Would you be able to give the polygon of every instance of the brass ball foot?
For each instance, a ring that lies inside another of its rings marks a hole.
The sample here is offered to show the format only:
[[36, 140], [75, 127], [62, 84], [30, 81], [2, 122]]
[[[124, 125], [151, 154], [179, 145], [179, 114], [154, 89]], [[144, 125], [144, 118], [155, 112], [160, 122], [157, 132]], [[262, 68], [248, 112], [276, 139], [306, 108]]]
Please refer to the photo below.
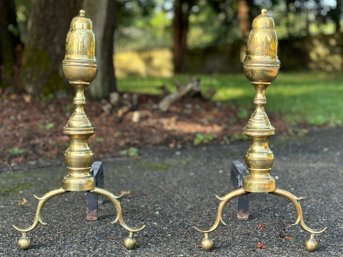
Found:
[[30, 240], [29, 238], [24, 235], [18, 240], [17, 245], [21, 250], [25, 250], [29, 249], [31, 245]]
[[318, 248], [318, 241], [316, 239], [314, 234], [311, 234], [310, 238], [305, 242], [305, 247], [307, 251], [312, 252], [316, 251]]
[[124, 246], [127, 250], [131, 250], [135, 248], [136, 246], [136, 240], [132, 237], [128, 236], [130, 237], [125, 238], [123, 242]]
[[212, 249], [213, 249], [214, 244], [213, 241], [206, 236], [205, 236], [202, 241], [201, 244], [202, 249], [208, 251]]

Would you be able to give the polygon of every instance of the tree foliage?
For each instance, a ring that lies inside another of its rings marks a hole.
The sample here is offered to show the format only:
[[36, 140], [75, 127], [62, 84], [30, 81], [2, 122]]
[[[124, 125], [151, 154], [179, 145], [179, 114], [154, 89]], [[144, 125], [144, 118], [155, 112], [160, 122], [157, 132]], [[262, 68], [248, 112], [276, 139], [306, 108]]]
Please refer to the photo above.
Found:
[[61, 62], [63, 58], [65, 37], [71, 20], [82, 6], [90, 10], [98, 40], [97, 58], [99, 62], [100, 73], [91, 91], [92, 95], [100, 98], [108, 96], [110, 92], [116, 90], [112, 59], [113, 48], [114, 42], [117, 50], [143, 50], [155, 48], [173, 48], [175, 71], [181, 71], [184, 64], [183, 57], [188, 48], [203, 47], [238, 42], [247, 37], [252, 19], [259, 14], [261, 8], [267, 8], [272, 14], [277, 24], [277, 31], [280, 38], [294, 38], [315, 35], [319, 33], [326, 33], [342, 32], [342, 24], [343, 4], [341, 0], [235, 0], [91, 0], [30, 0], [9, 0], [0, 2], [0, 86], [24, 90], [36, 95], [54, 93], [58, 90], [67, 88], [61, 71]]
[[0, 1], [0, 85], [7, 86], [15, 86], [15, 82], [13, 78], [18, 70], [20, 63], [20, 56], [22, 49], [22, 44], [20, 39], [19, 32], [18, 24], [16, 18], [16, 8], [14, 0], [7, 1]]
[[62, 0], [58, 1], [52, 0], [33, 0], [31, 3], [31, 10], [28, 19], [25, 46], [20, 73], [20, 83], [21, 87], [31, 94], [36, 95], [52, 93], [61, 88], [64, 84], [62, 75], [61, 64], [65, 51], [65, 40], [71, 20], [82, 6], [82, 0]]

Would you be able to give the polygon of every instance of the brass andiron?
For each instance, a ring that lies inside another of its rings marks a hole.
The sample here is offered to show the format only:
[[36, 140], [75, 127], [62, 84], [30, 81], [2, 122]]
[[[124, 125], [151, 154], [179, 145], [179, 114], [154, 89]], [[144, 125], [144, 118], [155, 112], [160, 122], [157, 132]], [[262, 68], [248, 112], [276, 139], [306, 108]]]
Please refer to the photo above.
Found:
[[263, 9], [260, 15], [254, 19], [251, 31], [249, 35], [247, 44], [246, 57], [244, 61], [244, 74], [254, 87], [256, 91], [256, 95], [254, 101], [256, 108], [242, 132], [250, 138], [251, 144], [245, 156], [245, 161], [249, 171], [249, 175], [244, 178], [243, 187], [235, 190], [222, 197], [216, 197], [220, 200], [215, 221], [209, 229], [203, 230], [195, 227], [195, 229], [205, 234], [200, 246], [205, 250], [209, 250], [213, 248], [214, 243], [209, 237], [209, 233], [215, 231], [221, 222], [225, 225], [223, 218], [223, 214], [224, 208], [229, 201], [239, 196], [252, 193], [268, 193], [286, 198], [293, 204], [297, 212], [297, 219], [293, 225], [299, 224], [303, 230], [310, 233], [310, 237], [305, 243], [305, 248], [311, 252], [317, 250], [318, 244], [315, 235], [324, 232], [326, 228], [316, 230], [309, 227], [305, 224], [301, 205], [299, 201], [304, 198], [298, 197], [287, 191], [277, 188], [275, 180], [270, 174], [274, 159], [274, 156], [268, 145], [268, 138], [275, 134], [275, 129], [271, 124], [264, 108], [266, 102], [265, 91], [272, 81], [277, 77], [280, 65], [277, 55], [278, 40], [273, 19], [267, 14], [267, 10]]
[[116, 216], [112, 223], [120, 222], [118, 223], [129, 232], [129, 236], [124, 240], [124, 247], [128, 249], [133, 249], [137, 243], [132, 235], [145, 227], [130, 228], [124, 221], [120, 202], [118, 200], [123, 194], [117, 196], [103, 189], [95, 187], [95, 182], [90, 172], [91, 165], [93, 161], [93, 153], [88, 144], [89, 137], [94, 134], [94, 128], [86, 115], [84, 109], [85, 103], [85, 98], [84, 91], [91, 82], [95, 79], [97, 72], [97, 68], [95, 56], [95, 37], [92, 28], [92, 24], [91, 20], [85, 17], [85, 10], [80, 10], [79, 16], [74, 17], [70, 26], [70, 30], [67, 35], [66, 44], [66, 53], [63, 62], [63, 68], [65, 76], [76, 91], [76, 95], [73, 102], [75, 107], [74, 111], [64, 129], [64, 134], [70, 138], [70, 144], [64, 155], [68, 172], [67, 176], [63, 179], [62, 187], [51, 191], [40, 197], [34, 196], [38, 200], [38, 204], [34, 220], [32, 225], [26, 228], [13, 227], [22, 233], [21, 237], [18, 241], [18, 248], [25, 250], [30, 248], [30, 240], [27, 236], [27, 233], [36, 228], [39, 224], [46, 225], [43, 221], [41, 216], [41, 212], [46, 202], [53, 197], [70, 192], [75, 192], [86, 191], [98, 194], [109, 199], [114, 206], [116, 211]]

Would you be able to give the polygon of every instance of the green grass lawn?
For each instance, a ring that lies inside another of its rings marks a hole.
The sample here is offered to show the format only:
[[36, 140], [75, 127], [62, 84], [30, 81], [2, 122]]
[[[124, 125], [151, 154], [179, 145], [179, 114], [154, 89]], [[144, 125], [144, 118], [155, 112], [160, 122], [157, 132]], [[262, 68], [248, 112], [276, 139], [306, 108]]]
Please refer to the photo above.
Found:
[[[343, 125], [343, 73], [281, 73], [278, 77], [267, 91], [267, 111], [281, 114], [291, 123], [306, 123], [310, 125], [327, 125], [334, 126]], [[175, 88], [174, 81], [185, 83], [192, 77], [196, 77], [201, 79], [201, 86], [202, 90], [206, 90], [211, 87], [217, 88], [217, 92], [212, 100], [216, 101], [225, 102], [234, 105], [243, 111], [251, 109], [253, 105], [254, 90], [242, 73], [232, 75], [183, 75], [172, 78], [143, 78], [131, 77], [118, 80], [119, 91], [155, 94], [160, 94], [159, 88], [163, 84], [172, 90]]]

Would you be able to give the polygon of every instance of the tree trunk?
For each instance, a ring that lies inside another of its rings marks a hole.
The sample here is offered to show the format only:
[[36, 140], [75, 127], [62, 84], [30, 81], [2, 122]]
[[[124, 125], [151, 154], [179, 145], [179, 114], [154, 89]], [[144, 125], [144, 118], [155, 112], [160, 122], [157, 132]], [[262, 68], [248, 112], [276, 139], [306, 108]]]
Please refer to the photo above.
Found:
[[242, 34], [242, 36], [245, 42], [247, 39], [251, 28], [250, 23], [251, 23], [250, 18], [250, 11], [249, 4], [247, 0], [239, 0], [238, 5], [238, 13], [239, 27]]
[[20, 63], [20, 59], [17, 53], [22, 49], [22, 45], [20, 40], [19, 33], [18, 25], [16, 19], [16, 9], [14, 0], [0, 0], [0, 85], [4, 86], [8, 86], [13, 84], [14, 79], [13, 78]]
[[26, 89], [29, 93], [36, 95], [52, 93], [64, 87], [64, 82], [61, 65], [65, 52], [65, 43], [66, 37], [70, 24], [72, 18], [78, 14], [78, 10], [82, 7], [82, 0], [31, 0], [31, 11], [28, 20], [27, 34], [25, 48], [20, 75], [21, 82], [21, 86]]
[[174, 73], [178, 73], [182, 71], [184, 64], [184, 58], [187, 48], [187, 36], [189, 28], [189, 18], [191, 10], [193, 3], [192, 1], [180, 0], [175, 0], [174, 5], [173, 29], [173, 46], [174, 68]]
[[[251, 24], [251, 0], [239, 0], [238, 5], [238, 14], [239, 26], [242, 36], [244, 42], [246, 42], [248, 38], [249, 32], [250, 34]], [[246, 56], [246, 45], [245, 43], [241, 46], [240, 53], [240, 58], [241, 62], [243, 62]]]
[[292, 35], [291, 28], [290, 16], [291, 12], [291, 7], [290, 9], [291, 2], [287, 1], [285, 1], [286, 3], [285, 2], [286, 10], [286, 20], [287, 36], [290, 37]]
[[333, 18], [335, 25], [335, 30], [336, 32], [340, 32], [341, 30], [341, 18], [343, 10], [343, 5], [342, 0], [336, 0], [336, 6], [334, 10], [333, 11]]
[[100, 98], [108, 98], [111, 92], [117, 91], [116, 84], [113, 58], [114, 50], [114, 35], [116, 23], [116, 17], [115, 13], [116, 9], [116, 2], [112, 0], [102, 0], [98, 1], [90, 0], [85, 0], [84, 7], [86, 12], [93, 22], [93, 28], [96, 38], [96, 56], [98, 68], [97, 78], [92, 83], [89, 90], [91, 97], [99, 99]]

